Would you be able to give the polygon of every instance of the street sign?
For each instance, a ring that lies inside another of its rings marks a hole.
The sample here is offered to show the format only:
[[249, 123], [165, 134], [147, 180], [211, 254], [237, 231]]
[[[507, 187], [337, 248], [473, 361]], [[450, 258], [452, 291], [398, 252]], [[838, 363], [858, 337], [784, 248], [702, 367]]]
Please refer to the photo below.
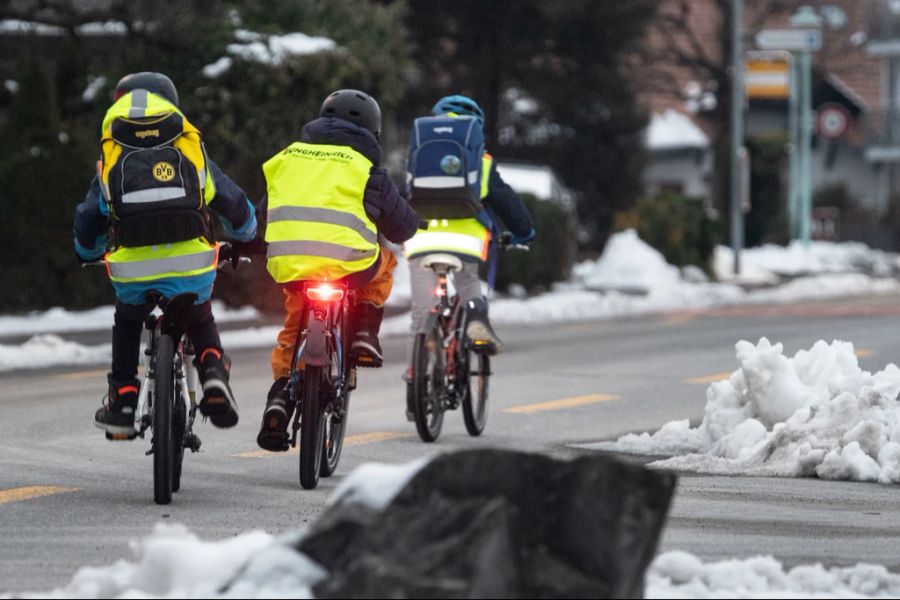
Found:
[[810, 52], [819, 50], [822, 45], [822, 38], [821, 31], [816, 29], [792, 28], [794, 29], [762, 29], [755, 37], [756, 46], [760, 49], [767, 50], [804, 51]]
[[784, 56], [772, 58], [757, 58], [751, 55], [745, 63], [745, 88], [747, 96], [752, 99], [787, 99], [789, 92], [789, 64]]
[[827, 139], [839, 139], [845, 134], [850, 124], [851, 116], [848, 110], [840, 104], [832, 103], [827, 103], [819, 108], [817, 116], [817, 127], [819, 135]]

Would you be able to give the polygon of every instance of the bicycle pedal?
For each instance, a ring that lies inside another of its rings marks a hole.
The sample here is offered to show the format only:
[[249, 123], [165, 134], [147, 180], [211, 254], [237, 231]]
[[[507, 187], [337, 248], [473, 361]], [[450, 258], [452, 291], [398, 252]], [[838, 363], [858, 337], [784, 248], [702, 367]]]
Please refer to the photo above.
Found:
[[110, 441], [131, 441], [137, 437], [137, 433], [131, 434], [115, 433], [105, 432], [106, 439]]
[[189, 433], [186, 437], [184, 444], [185, 447], [191, 450], [192, 453], [195, 453], [199, 451], [201, 446], [201, 441], [199, 437], [193, 433]]

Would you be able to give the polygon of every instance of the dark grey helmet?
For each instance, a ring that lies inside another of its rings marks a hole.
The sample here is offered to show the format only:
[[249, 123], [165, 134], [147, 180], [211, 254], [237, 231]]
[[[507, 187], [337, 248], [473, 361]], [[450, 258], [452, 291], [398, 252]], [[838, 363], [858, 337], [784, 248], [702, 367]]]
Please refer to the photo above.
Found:
[[376, 100], [366, 93], [351, 89], [343, 89], [334, 92], [327, 97], [322, 104], [319, 115], [321, 117], [334, 117], [346, 120], [365, 128], [377, 136], [381, 133], [381, 110]]
[[155, 94], [163, 97], [176, 106], [178, 106], [178, 94], [175, 86], [169, 77], [159, 72], [139, 72], [124, 76], [116, 85], [113, 96], [114, 100], [118, 100], [123, 95], [137, 89], [143, 89]]

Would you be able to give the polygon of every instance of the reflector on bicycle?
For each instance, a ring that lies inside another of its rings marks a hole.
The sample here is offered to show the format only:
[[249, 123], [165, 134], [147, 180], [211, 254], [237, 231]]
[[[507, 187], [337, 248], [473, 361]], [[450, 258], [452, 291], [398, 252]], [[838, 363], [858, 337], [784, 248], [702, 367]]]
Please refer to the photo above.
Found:
[[345, 290], [330, 285], [325, 283], [323, 283], [316, 286], [307, 288], [306, 293], [308, 299], [320, 302], [332, 302], [341, 300], [344, 296]]

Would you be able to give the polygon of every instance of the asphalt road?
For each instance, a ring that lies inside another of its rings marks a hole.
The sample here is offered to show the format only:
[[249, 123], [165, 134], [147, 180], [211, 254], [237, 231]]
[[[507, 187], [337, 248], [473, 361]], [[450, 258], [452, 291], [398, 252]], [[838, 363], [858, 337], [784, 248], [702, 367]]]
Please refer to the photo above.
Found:
[[[482, 444], [568, 456], [579, 453], [569, 444], [614, 438], [626, 432], [653, 430], [671, 419], [701, 419], [707, 382], [736, 367], [733, 348], [736, 341], [766, 336], [794, 352], [822, 338], [854, 341], [864, 367], [873, 370], [900, 359], [900, 297], [881, 297], [777, 307], [729, 309], [613, 321], [501, 329], [509, 351], [495, 360], [489, 421], [482, 439], [467, 436], [459, 413], [447, 414], [443, 436], [435, 445], [422, 444], [403, 416], [405, 340], [386, 340], [386, 368], [361, 372], [359, 388], [352, 398], [347, 442], [337, 474], [310, 492], [299, 488], [297, 454], [269, 454], [257, 450], [255, 434], [270, 381], [267, 351], [234, 351], [233, 385], [241, 407], [241, 421], [234, 430], [218, 430], [203, 422], [196, 429], [204, 442], [200, 453], [186, 456], [182, 487], [170, 506], [160, 507], [152, 501], [152, 458], [145, 455], [150, 439], [111, 444], [91, 422], [104, 388], [104, 370], [46, 370], [0, 374], [0, 591], [46, 590], [67, 582], [80, 565], [106, 565], [119, 558], [131, 558], [128, 541], [148, 534], [158, 522], [181, 522], [205, 539], [221, 538], [257, 528], [276, 533], [296, 529], [321, 514], [330, 491], [356, 466], [366, 461], [402, 462], [432, 453]], [[791, 564], [812, 561], [843, 565], [867, 560], [900, 570], [900, 510], [895, 486], [803, 480], [683, 475], [661, 549], [683, 549], [707, 558], [771, 554]]]

